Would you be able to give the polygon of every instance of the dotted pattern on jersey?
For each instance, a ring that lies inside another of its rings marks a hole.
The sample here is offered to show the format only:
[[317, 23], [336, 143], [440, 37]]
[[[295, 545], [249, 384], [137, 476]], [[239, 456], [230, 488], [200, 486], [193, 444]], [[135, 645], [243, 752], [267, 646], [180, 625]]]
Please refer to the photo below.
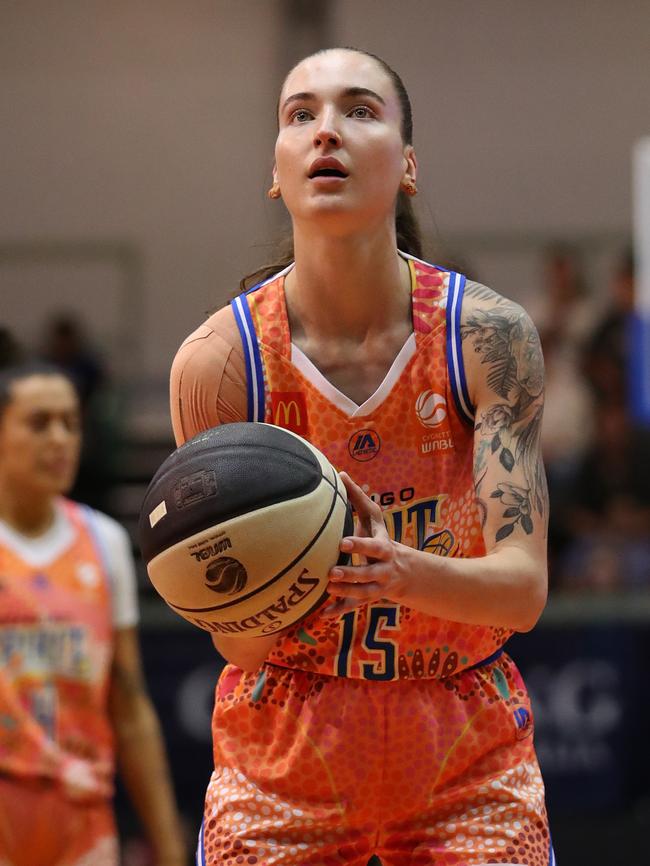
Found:
[[[416, 350], [382, 403], [368, 415], [351, 417], [325, 397], [291, 361], [290, 335], [284, 296], [283, 276], [247, 295], [265, 366], [267, 421], [300, 432], [326, 454], [338, 471], [344, 470], [381, 503], [391, 537], [434, 555], [470, 557], [484, 555], [480, 513], [475, 500], [472, 469], [474, 432], [456, 413], [446, 362], [446, 306], [449, 272], [409, 259], [412, 279], [412, 303]], [[505, 643], [511, 632], [504, 629], [448, 622], [389, 602], [372, 619], [367, 608], [361, 609], [351, 622], [324, 621], [317, 612], [288, 632], [269, 657], [273, 663], [331, 674], [354, 677], [415, 679], [446, 676], [485, 659]], [[299, 395], [307, 417], [300, 419], [300, 429], [292, 428], [296, 415], [276, 412], [272, 394]], [[388, 649], [389, 659], [385, 651], [368, 648], [379, 644]]]
[[55, 777], [63, 773], [62, 756], [75, 757], [110, 764], [113, 759], [113, 736], [105, 709], [112, 650], [111, 601], [108, 580], [81, 506], [65, 500], [66, 513], [76, 528], [75, 541], [57, 558], [39, 570], [26, 563], [11, 549], [0, 546], [0, 703], [0, 770], [11, 775], [37, 776], [41, 774]]
[[379, 853], [384, 866], [404, 863], [467, 866], [490, 863], [548, 866], [549, 840], [542, 782], [532, 746], [533, 721], [529, 701], [517, 668], [506, 655], [489, 666], [460, 673], [448, 679], [377, 684], [266, 665], [259, 674], [246, 674], [232, 665], [225, 668], [217, 688], [215, 710], [215, 769], [206, 800], [204, 827], [204, 862], [211, 864], [366, 864], [371, 853]]

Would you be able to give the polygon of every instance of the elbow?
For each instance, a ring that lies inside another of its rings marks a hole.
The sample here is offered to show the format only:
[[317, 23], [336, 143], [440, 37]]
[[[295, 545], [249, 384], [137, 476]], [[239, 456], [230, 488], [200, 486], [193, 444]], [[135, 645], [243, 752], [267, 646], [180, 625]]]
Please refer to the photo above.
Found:
[[260, 637], [248, 639], [239, 637], [231, 638], [213, 634], [212, 641], [217, 651], [225, 661], [239, 668], [248, 673], [256, 672], [264, 662], [277, 639], [276, 637]]
[[540, 577], [535, 580], [529, 588], [525, 595], [525, 605], [520, 619], [514, 629], [518, 632], [528, 632], [532, 630], [539, 620], [546, 606], [548, 593], [547, 582], [547, 577], [545, 572], [543, 579]]

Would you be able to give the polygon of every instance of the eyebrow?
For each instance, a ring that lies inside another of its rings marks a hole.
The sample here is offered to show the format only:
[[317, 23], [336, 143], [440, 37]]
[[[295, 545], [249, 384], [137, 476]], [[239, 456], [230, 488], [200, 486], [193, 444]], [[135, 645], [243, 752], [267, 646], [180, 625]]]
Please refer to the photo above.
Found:
[[[353, 97], [364, 96], [373, 98], [381, 104], [386, 105], [385, 100], [373, 90], [363, 87], [354, 86], [345, 89], [341, 94], [345, 97]], [[285, 100], [282, 106], [283, 110], [289, 104], [295, 102], [308, 101], [312, 101], [317, 98], [316, 94], [312, 92], [300, 92], [291, 95]]]

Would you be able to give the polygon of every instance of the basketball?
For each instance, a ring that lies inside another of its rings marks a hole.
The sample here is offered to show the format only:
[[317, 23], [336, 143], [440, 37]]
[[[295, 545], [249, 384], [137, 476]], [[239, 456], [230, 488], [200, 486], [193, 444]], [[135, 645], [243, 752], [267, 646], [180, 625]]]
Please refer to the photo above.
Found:
[[210, 632], [233, 636], [261, 636], [275, 633], [306, 616], [325, 600], [329, 569], [343, 558], [338, 548], [341, 537], [354, 531], [345, 488], [335, 469], [320, 451], [296, 434], [268, 424], [251, 422], [228, 424], [210, 429], [183, 444], [164, 461], [154, 476], [145, 495], [139, 522], [139, 539], [150, 580], [167, 604], [186, 620]]

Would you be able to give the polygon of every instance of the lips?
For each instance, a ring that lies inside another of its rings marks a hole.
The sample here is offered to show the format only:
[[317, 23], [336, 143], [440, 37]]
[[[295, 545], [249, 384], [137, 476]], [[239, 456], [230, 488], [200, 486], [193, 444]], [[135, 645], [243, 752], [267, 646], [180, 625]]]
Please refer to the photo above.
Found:
[[310, 179], [322, 177], [347, 178], [348, 174], [342, 163], [336, 159], [329, 157], [327, 158], [320, 158], [314, 161], [310, 167], [309, 174]]
[[40, 467], [45, 473], [57, 475], [67, 474], [73, 470], [74, 466], [74, 460], [68, 457], [61, 457], [59, 458], [54, 458], [42, 461]]

